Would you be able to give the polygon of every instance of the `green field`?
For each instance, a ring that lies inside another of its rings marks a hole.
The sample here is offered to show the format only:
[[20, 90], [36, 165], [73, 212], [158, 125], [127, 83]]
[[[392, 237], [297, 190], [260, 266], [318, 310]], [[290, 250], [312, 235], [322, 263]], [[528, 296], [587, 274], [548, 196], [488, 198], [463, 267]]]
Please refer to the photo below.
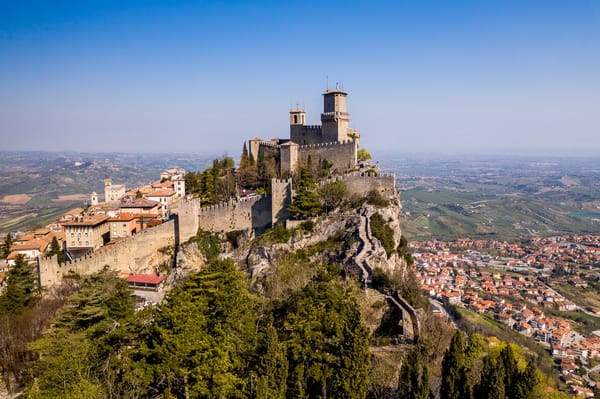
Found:
[[571, 203], [558, 203], [554, 201], [532, 198], [521, 195], [486, 194], [478, 192], [461, 192], [438, 190], [426, 190], [418, 188], [401, 192], [403, 209], [403, 228], [405, 236], [417, 241], [431, 238], [448, 239], [463, 237], [511, 240], [531, 236], [544, 236], [568, 233], [600, 233], [600, 225], [587, 218], [574, 216], [572, 212], [576, 209]]

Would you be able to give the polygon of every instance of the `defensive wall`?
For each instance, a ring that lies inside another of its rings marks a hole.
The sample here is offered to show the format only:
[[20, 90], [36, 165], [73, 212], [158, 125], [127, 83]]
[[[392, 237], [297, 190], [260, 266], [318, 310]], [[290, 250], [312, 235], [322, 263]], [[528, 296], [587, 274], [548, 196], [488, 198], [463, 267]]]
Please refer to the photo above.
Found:
[[333, 164], [330, 170], [340, 172], [354, 168], [356, 164], [356, 142], [352, 140], [347, 141], [305, 145], [298, 146], [298, 164], [304, 166], [308, 164], [309, 157], [313, 165], [317, 165], [319, 161], [325, 159]]
[[300, 145], [307, 145], [314, 144], [322, 142], [322, 127], [319, 125], [290, 125], [290, 140]]
[[[126, 273], [147, 272], [152, 266], [152, 259], [159, 249], [168, 246], [174, 246], [194, 236], [199, 228], [217, 232], [226, 232], [240, 230], [249, 230], [259, 233], [269, 226], [289, 218], [287, 208], [293, 197], [292, 180], [272, 179], [272, 196], [259, 196], [231, 201], [202, 208], [198, 199], [183, 199], [179, 202], [178, 213], [175, 218], [155, 227], [149, 228], [131, 237], [126, 238], [73, 261], [59, 265], [54, 257], [38, 257], [39, 282], [42, 287], [48, 287], [58, 282], [68, 273], [89, 274], [99, 271], [106, 265], [117, 271]], [[372, 190], [379, 190], [382, 194], [395, 192], [395, 177], [391, 175], [374, 176], [369, 174], [351, 173], [330, 178], [320, 184], [338, 180], [345, 183], [350, 194], [363, 195]]]
[[100, 271], [106, 264], [114, 270], [125, 273], [136, 273], [142, 271], [148, 272], [147, 268], [151, 266], [151, 260], [156, 254], [160, 248], [175, 245], [175, 221], [171, 220], [156, 226], [142, 231], [135, 235], [116, 242], [111, 245], [103, 247], [90, 254], [59, 265], [55, 257], [38, 257], [38, 273], [40, 286], [48, 287], [60, 281], [66, 274], [73, 273], [85, 275]]
[[230, 201], [219, 204], [201, 208], [200, 207], [197, 215], [198, 227], [215, 232], [223, 231], [224, 232], [240, 230], [261, 230], [271, 224], [271, 198], [266, 196], [256, 196], [256, 197]]
[[380, 192], [383, 195], [390, 195], [396, 193], [396, 179], [394, 174], [388, 174], [374, 175], [367, 173], [356, 172], [343, 175], [335, 176], [320, 182], [321, 185], [336, 181], [343, 181], [347, 187], [349, 195], [363, 195], [373, 190]]

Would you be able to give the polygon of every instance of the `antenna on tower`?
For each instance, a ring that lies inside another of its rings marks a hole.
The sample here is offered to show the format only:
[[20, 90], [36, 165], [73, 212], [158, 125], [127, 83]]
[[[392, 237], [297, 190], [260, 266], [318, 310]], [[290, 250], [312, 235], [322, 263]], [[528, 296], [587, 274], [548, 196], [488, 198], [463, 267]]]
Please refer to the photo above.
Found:
[[326, 92], [328, 89], [328, 75], [326, 75]]

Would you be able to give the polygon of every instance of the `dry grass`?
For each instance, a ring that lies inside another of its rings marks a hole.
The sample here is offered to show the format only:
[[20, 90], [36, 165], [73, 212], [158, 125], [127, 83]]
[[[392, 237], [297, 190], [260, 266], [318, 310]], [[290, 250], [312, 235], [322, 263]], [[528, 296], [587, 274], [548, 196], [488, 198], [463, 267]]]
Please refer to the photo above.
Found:
[[12, 195], [5, 195], [1, 202], [7, 203], [13, 205], [22, 205], [27, 203], [32, 197], [31, 195], [27, 194], [16, 194]]
[[59, 195], [58, 198], [54, 199], [53, 198], [53, 202], [72, 201], [83, 201], [88, 199], [90, 195], [84, 194], [71, 194], [69, 195]]

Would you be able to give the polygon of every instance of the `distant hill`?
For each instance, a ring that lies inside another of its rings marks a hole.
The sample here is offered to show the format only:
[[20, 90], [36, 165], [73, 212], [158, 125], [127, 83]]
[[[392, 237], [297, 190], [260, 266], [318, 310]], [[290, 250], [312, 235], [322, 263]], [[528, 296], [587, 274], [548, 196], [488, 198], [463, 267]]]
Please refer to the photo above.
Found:
[[403, 231], [412, 241], [433, 238], [452, 239], [458, 237], [513, 239], [535, 235], [550, 235], [566, 233], [599, 233], [600, 223], [597, 215], [600, 209], [600, 158], [552, 158], [504, 156], [476, 157], [393, 156], [382, 160], [388, 171], [396, 173], [403, 206]]

